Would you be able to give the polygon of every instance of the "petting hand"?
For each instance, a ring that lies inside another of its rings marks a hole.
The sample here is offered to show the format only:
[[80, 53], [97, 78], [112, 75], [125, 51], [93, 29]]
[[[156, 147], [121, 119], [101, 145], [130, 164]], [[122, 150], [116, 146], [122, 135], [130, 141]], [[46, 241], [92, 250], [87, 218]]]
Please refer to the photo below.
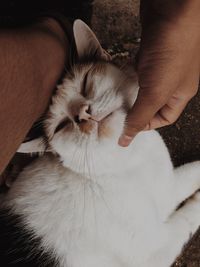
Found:
[[185, 0], [181, 1], [165, 0], [142, 0], [141, 5], [142, 33], [141, 44], [138, 56], [138, 66], [137, 66], [140, 90], [136, 102], [127, 117], [127, 123], [123, 133], [119, 140], [120, 146], [128, 146], [136, 134], [140, 131], [154, 129], [174, 123], [180, 115], [190, 99], [197, 93], [198, 89], [200, 69], [200, 0]]

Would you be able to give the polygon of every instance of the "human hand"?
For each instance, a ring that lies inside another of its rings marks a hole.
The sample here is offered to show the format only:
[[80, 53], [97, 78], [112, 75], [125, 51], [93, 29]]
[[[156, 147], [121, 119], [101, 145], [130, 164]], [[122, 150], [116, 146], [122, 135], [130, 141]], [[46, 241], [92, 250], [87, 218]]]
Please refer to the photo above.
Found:
[[197, 93], [199, 80], [200, 66], [200, 0], [169, 1], [165, 0], [141, 0], [142, 33], [141, 44], [138, 56], [138, 76], [140, 89], [137, 100], [127, 116], [127, 123], [123, 133], [119, 140], [120, 146], [128, 146], [136, 134], [140, 131], [154, 129], [171, 124], [176, 121], [191, 98]]

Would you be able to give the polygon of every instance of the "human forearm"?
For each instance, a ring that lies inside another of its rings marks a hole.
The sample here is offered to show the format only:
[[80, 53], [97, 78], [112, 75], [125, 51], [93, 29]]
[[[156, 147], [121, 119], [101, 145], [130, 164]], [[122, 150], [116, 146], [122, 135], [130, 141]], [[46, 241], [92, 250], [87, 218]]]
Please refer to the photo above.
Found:
[[34, 121], [45, 111], [55, 85], [62, 72], [64, 66], [68, 44], [63, 31], [55, 20], [49, 19], [39, 25], [35, 25], [25, 29], [13, 30], [1, 30], [0, 35], [0, 121], [1, 128], [0, 135], [0, 171], [1, 173], [24, 138]]

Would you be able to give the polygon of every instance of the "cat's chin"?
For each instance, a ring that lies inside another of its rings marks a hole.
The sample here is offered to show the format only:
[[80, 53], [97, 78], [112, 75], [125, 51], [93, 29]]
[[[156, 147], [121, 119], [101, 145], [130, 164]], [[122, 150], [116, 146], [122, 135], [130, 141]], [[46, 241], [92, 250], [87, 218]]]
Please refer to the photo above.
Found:
[[[115, 173], [119, 171], [118, 168], [121, 170], [123, 168], [118, 166], [123, 162], [119, 159], [121, 159], [120, 148], [116, 142], [108, 142], [103, 141], [97, 146], [91, 144], [91, 145], [74, 149], [74, 151], [70, 150], [68, 154], [67, 153], [60, 155], [60, 158], [63, 166], [80, 175], [83, 177], [86, 177], [90, 179], [94, 178], [96, 179], [103, 175], [107, 175]], [[120, 164], [119, 163], [120, 160]]]
[[50, 143], [52, 150], [60, 155], [67, 154], [71, 151], [82, 151], [83, 154], [89, 146], [91, 150], [100, 151], [105, 154], [111, 149], [117, 145], [119, 136], [122, 132], [126, 115], [121, 109], [113, 112], [99, 121], [89, 121], [73, 130], [69, 131], [64, 130], [58, 133], [51, 139]]
[[56, 140], [52, 141], [52, 146], [54, 151], [58, 154], [63, 165], [68, 168], [77, 173], [88, 177], [92, 175], [95, 176], [101, 175], [105, 173], [111, 172], [114, 170], [113, 166], [115, 165], [115, 161], [120, 155], [120, 148], [118, 142], [119, 135], [117, 133], [115, 136], [104, 138], [99, 139], [97, 134], [94, 134], [89, 137], [84, 138], [79, 142], [75, 142], [75, 140], [65, 139], [65, 140], [61, 138]]

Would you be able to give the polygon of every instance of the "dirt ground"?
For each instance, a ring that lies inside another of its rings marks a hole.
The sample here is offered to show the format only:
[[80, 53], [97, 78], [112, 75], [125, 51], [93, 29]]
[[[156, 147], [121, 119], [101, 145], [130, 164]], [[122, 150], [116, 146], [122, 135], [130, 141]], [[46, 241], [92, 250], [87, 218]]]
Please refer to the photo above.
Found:
[[[114, 57], [116, 62], [121, 65], [134, 61], [134, 57], [139, 46], [140, 38], [140, 28], [138, 12], [139, 8], [139, 0], [126, 0], [122, 1], [112, 0], [96, 0], [94, 5], [92, 25], [95, 32], [103, 45]], [[174, 125], [160, 129], [159, 131], [163, 138], [170, 152], [175, 167], [182, 164], [196, 160], [200, 160], [200, 89], [198, 94], [193, 98], [179, 119]], [[173, 267], [200, 267], [200, 229], [199, 231], [186, 246], [183, 252], [174, 264]]]

